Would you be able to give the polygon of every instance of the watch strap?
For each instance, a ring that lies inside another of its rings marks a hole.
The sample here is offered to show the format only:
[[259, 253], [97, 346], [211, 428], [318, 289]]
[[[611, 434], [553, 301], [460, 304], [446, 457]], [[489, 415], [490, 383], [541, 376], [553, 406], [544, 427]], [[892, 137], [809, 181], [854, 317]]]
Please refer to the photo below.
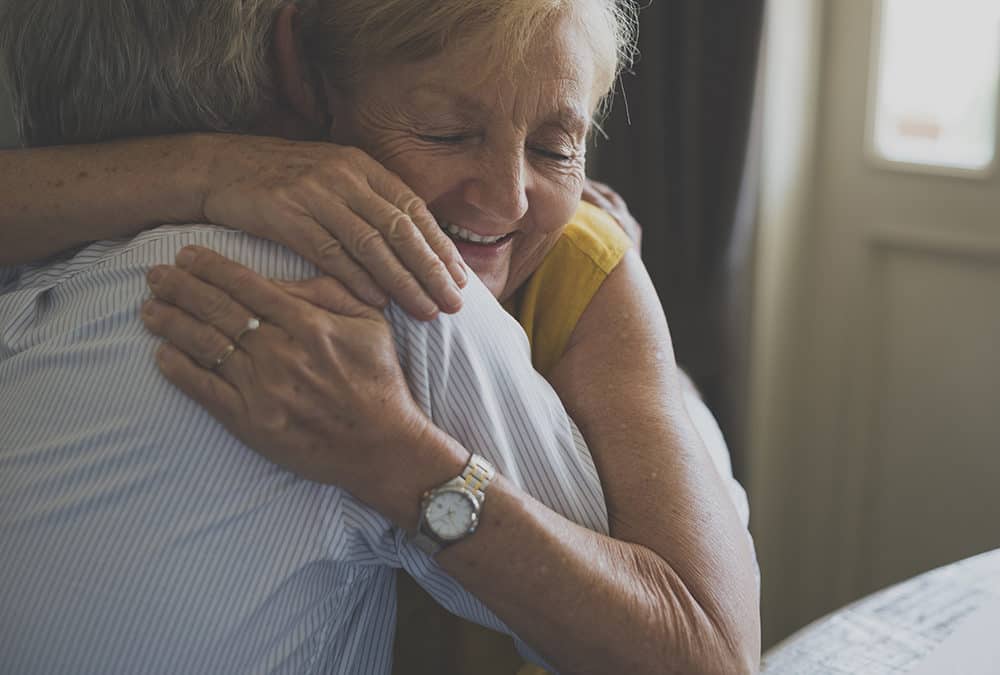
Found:
[[463, 481], [465, 488], [469, 490], [481, 505], [485, 499], [485, 492], [489, 485], [495, 477], [496, 473], [495, 467], [486, 459], [480, 455], [473, 454], [459, 478]]
[[[426, 510], [433, 496], [439, 491], [460, 489], [473, 497], [477, 505], [477, 516], [483, 505], [487, 488], [496, 475], [496, 468], [481, 455], [473, 454], [462, 473], [423, 495], [421, 502], [421, 514], [417, 532], [409, 538], [416, 546], [429, 555], [434, 556], [442, 549], [462, 539], [445, 541], [436, 536], [426, 525]], [[476, 522], [472, 524], [465, 536], [474, 532], [478, 524], [478, 517]]]

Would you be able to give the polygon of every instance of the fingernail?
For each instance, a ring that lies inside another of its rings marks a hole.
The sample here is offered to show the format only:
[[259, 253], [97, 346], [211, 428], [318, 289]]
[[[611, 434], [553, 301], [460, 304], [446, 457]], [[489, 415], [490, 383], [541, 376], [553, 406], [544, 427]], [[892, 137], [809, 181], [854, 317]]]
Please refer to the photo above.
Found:
[[167, 344], [163, 344], [158, 348], [156, 352], [155, 357], [157, 361], [161, 365], [165, 363], [169, 360], [169, 349]]
[[162, 279], [164, 275], [164, 271], [159, 267], [155, 267], [149, 271], [147, 275], [147, 279], [150, 285], [155, 285], [159, 283]]
[[154, 300], [150, 299], [145, 301], [141, 309], [142, 315], [146, 317], [150, 317], [156, 312]]
[[423, 316], [428, 320], [436, 318], [440, 310], [437, 304], [429, 299], [421, 300], [420, 305], [420, 310]]
[[186, 268], [190, 266], [195, 256], [195, 252], [189, 248], [183, 248], [178, 253], [176, 257], [176, 262], [179, 267]]
[[458, 287], [454, 285], [449, 285], [445, 293], [445, 302], [447, 311], [458, 311], [462, 305], [462, 296]]
[[378, 308], [383, 308], [389, 304], [389, 297], [380, 291], [370, 290], [365, 293], [367, 303]]
[[453, 268], [453, 276], [456, 276], [458, 284], [463, 288], [467, 285], [468, 281], [468, 276], [464, 268], [464, 264], [458, 263]]

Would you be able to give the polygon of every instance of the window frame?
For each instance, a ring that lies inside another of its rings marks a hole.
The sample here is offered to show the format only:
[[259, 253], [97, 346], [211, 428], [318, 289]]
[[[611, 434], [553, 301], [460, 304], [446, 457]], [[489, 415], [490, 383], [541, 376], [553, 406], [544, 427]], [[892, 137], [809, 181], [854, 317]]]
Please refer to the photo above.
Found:
[[[992, 157], [988, 164], [980, 168], [972, 168], [922, 163], [891, 159], [881, 153], [876, 144], [876, 132], [883, 45], [885, 6], [889, 0], [873, 0], [873, 8], [870, 52], [869, 56], [864, 149], [864, 155], [868, 162], [876, 167], [903, 173], [912, 173], [937, 176], [985, 180], [993, 176], [996, 170], [1000, 153], [1000, 84], [997, 88], [997, 95], [994, 105], [994, 139]], [[996, 54], [998, 71], [1000, 69], [1000, 49]]]

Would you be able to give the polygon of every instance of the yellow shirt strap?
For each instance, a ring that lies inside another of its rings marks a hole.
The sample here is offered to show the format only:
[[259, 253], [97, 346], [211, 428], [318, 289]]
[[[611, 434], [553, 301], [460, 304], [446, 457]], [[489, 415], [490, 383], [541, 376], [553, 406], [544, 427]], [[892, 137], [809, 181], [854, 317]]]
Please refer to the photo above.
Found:
[[522, 288], [512, 312], [527, 333], [531, 346], [533, 365], [545, 376], [562, 356], [571, 335], [583, 313], [606, 278], [620, 262], [632, 243], [612, 216], [594, 206], [582, 201], [577, 211], [552, 250]]

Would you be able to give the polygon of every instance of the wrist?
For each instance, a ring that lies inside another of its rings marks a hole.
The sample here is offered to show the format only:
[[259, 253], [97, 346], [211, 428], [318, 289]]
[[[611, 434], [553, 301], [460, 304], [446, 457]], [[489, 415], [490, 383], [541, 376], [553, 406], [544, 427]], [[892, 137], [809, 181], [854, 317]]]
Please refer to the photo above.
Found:
[[209, 223], [213, 222], [208, 214], [207, 205], [224, 170], [220, 163], [228, 154], [226, 150], [234, 141], [236, 137], [230, 134], [212, 133], [189, 134], [188, 137], [192, 146], [185, 165], [181, 171], [185, 185], [185, 194], [194, 198], [184, 202], [190, 204], [191, 217], [188, 222], [200, 222]]
[[461, 474], [472, 455], [455, 440], [439, 429], [428, 420], [425, 426], [408, 440], [397, 446], [391, 472], [387, 472], [379, 483], [376, 509], [399, 527], [411, 533], [416, 531], [419, 522], [421, 499], [426, 492]]

